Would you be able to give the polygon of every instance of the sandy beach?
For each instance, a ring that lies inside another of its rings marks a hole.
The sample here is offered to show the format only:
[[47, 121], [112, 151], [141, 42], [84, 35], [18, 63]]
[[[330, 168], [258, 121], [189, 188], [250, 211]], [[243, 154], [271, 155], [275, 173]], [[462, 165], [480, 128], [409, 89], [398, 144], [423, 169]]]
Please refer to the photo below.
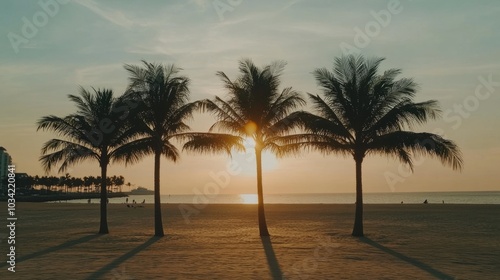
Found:
[[[163, 204], [165, 238], [153, 238], [153, 205], [147, 204], [142, 208], [128, 208], [121, 204], [109, 205], [109, 235], [98, 236], [99, 204], [18, 203], [16, 231], [16, 273], [7, 272], [6, 254], [7, 248], [5, 225], [1, 232], [0, 279], [390, 279], [497, 279], [500, 271], [500, 205], [454, 205], [448, 204], [408, 205], [365, 205], [365, 238], [359, 239], [350, 236], [354, 213], [354, 205], [266, 205], [266, 211], [271, 238], [262, 240], [258, 235], [256, 205], [208, 205], [186, 223], [177, 205]], [[1, 220], [6, 223], [6, 211], [2, 211]], [[6, 203], [0, 203], [0, 207], [7, 209]]]

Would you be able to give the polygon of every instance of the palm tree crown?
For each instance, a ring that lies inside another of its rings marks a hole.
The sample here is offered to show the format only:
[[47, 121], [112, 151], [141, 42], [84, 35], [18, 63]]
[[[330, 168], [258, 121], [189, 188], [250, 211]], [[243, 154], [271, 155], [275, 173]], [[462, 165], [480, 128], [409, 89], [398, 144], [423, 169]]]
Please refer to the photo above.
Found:
[[377, 74], [379, 65], [384, 60], [379, 58], [371, 59], [366, 59], [362, 56], [349, 56], [336, 58], [333, 73], [324, 68], [314, 70], [314, 75], [319, 85], [322, 89], [323, 96], [308, 94], [318, 115], [305, 112], [298, 113], [293, 116], [301, 120], [303, 128], [317, 136], [314, 140], [304, 143], [296, 143], [296, 145], [309, 146], [325, 153], [335, 153], [353, 156], [357, 164], [357, 213], [353, 235], [363, 236], [362, 215], [361, 165], [365, 156], [369, 154], [377, 154], [394, 156], [412, 169], [412, 155], [417, 154], [429, 155], [439, 158], [443, 164], [448, 165], [455, 169], [460, 169], [462, 165], [461, 153], [455, 143], [440, 136], [432, 133], [405, 131], [406, 128], [412, 129], [415, 124], [422, 124], [431, 119], [436, 119], [441, 114], [436, 101], [413, 102], [417, 86], [413, 79], [405, 78], [396, 80], [396, 76], [402, 72], [398, 69], [390, 69], [381, 74]]
[[[80, 96], [69, 95], [70, 100], [77, 105], [77, 112], [64, 117], [59, 117], [52, 115], [43, 117], [37, 122], [38, 130], [48, 130], [54, 132], [63, 139], [51, 139], [43, 145], [40, 161], [47, 172], [60, 162], [59, 172], [64, 172], [70, 166], [89, 159], [98, 161], [101, 168], [101, 177], [106, 178], [107, 165], [112, 161], [120, 161], [124, 154], [129, 152], [122, 147], [137, 135], [136, 131], [130, 124], [130, 119], [126, 117], [137, 106], [122, 97], [118, 98], [113, 97], [113, 92], [107, 89], [99, 90], [94, 89], [90, 92], [81, 87]], [[101, 181], [101, 222], [100, 233], [108, 233], [106, 207], [107, 196], [106, 191], [106, 179]]]
[[[217, 131], [229, 133], [243, 138], [250, 137], [254, 140], [258, 149], [263, 150], [270, 150], [282, 156], [287, 152], [280, 144], [290, 131], [299, 126], [296, 120], [289, 117], [293, 110], [305, 104], [305, 102], [298, 92], [288, 87], [279, 92], [280, 78], [286, 64], [281, 61], [273, 63], [261, 69], [255, 66], [250, 59], [240, 61], [239, 67], [240, 76], [232, 82], [223, 71], [216, 74], [221, 78], [227, 91], [226, 101], [217, 96], [212, 100], [204, 100], [200, 105], [206, 110], [210, 111], [216, 116], [217, 120], [210, 128], [210, 132]], [[196, 149], [196, 141], [186, 143], [185, 149]]]

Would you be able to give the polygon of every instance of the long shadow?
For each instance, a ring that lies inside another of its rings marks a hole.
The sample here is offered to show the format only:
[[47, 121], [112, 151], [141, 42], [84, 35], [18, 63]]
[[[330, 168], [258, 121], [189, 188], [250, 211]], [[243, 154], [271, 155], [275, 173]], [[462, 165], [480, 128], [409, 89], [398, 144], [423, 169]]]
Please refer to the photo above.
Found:
[[425, 271], [439, 279], [455, 279], [454, 277], [438, 270], [420, 261], [400, 253], [382, 245], [366, 237], [363, 237], [359, 239], [365, 243], [378, 249], [393, 256], [398, 258], [412, 265]]
[[99, 279], [104, 275], [111, 271], [117, 267], [122, 263], [134, 256], [162, 238], [159, 237], [151, 237], [149, 240], [128, 252], [121, 256], [117, 258], [111, 262], [95, 272], [85, 279]]
[[264, 249], [269, 268], [273, 279], [277, 280], [278, 279], [282, 279], [283, 274], [277, 259], [269, 236], [265, 237], [261, 237], [261, 239]]
[[[50, 253], [64, 249], [83, 243], [87, 242], [101, 236], [103, 236], [99, 234], [94, 234], [86, 236], [74, 240], [70, 240], [66, 242], [56, 246], [52, 247], [36, 252], [23, 256], [16, 258], [16, 263], [19, 263], [30, 259], [39, 257]], [[5, 263], [0, 265], [0, 267], [3, 267], [8, 265]]]

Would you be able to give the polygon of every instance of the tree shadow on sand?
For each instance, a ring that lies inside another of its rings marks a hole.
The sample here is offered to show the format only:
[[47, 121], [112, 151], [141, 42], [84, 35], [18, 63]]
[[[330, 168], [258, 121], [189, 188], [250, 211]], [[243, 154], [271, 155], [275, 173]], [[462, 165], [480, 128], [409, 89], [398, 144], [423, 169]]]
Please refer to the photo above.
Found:
[[[37, 258], [41, 256], [61, 250], [80, 244], [87, 242], [101, 236], [103, 236], [99, 234], [94, 234], [86, 236], [77, 239], [71, 240], [68, 241], [59, 245], [52, 247], [36, 252], [23, 256], [21, 256], [16, 259], [16, 263], [19, 263], [30, 259]], [[5, 264], [1, 264], [0, 267], [2, 267], [7, 266], [6, 262]]]
[[262, 236], [261, 239], [266, 256], [266, 257], [271, 274], [272, 275], [272, 279], [276, 280], [279, 279], [283, 279], [283, 274], [280, 267], [279, 263], [277, 259], [269, 236]]
[[360, 240], [365, 243], [384, 252], [389, 254], [402, 260], [418, 268], [427, 272], [435, 277], [439, 279], [455, 279], [454, 277], [438, 270], [420, 261], [393, 250], [378, 243], [366, 237], [361, 237]]
[[150, 246], [154, 243], [161, 239], [161, 237], [157, 237], [153, 236], [149, 240], [128, 252], [121, 256], [117, 258], [108, 264], [93, 273], [88, 277], [85, 279], [99, 279], [106, 274], [112, 271], [116, 268], [122, 263], [133, 257]]

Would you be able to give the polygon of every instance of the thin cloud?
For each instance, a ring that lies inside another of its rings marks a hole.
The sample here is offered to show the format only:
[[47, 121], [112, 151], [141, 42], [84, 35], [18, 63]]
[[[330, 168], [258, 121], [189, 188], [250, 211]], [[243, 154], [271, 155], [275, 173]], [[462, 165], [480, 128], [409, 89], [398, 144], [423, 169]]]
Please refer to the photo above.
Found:
[[74, 78], [76, 84], [85, 86], [92, 85], [98, 88], [102, 86], [110, 87], [116, 90], [121, 87], [117, 85], [117, 81], [121, 80], [121, 72], [120, 72], [123, 68], [123, 64], [119, 63], [114, 64], [96, 65], [83, 68], [75, 69]]
[[194, 4], [196, 6], [201, 9], [201, 10], [206, 11], [209, 6], [212, 5], [212, 1], [204, 0], [190, 0], [190, 3]]
[[477, 75], [482, 72], [497, 72], [500, 68], [500, 64], [496, 63], [485, 63], [483, 64], [470, 65], [464, 64], [454, 64], [456, 65], [449, 64], [445, 67], [440, 67], [438, 64], [430, 66], [428, 64], [418, 69], [414, 69], [417, 74], [418, 72], [418, 76], [451, 76], [467, 74], [470, 75]]
[[75, 0], [75, 4], [76, 3], [90, 10], [104, 19], [116, 25], [123, 27], [130, 27], [134, 25], [134, 22], [126, 17], [121, 11], [112, 11], [108, 9], [99, 6], [95, 1], [91, 0]]

